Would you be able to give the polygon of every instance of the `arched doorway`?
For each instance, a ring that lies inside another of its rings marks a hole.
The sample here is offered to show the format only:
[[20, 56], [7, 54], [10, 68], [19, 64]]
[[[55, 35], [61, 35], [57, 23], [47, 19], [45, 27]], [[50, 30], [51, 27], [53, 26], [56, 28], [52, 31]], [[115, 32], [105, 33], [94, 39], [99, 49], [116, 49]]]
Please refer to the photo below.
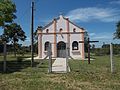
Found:
[[66, 43], [62, 41], [60, 41], [57, 45], [57, 57], [65, 58], [66, 56]]

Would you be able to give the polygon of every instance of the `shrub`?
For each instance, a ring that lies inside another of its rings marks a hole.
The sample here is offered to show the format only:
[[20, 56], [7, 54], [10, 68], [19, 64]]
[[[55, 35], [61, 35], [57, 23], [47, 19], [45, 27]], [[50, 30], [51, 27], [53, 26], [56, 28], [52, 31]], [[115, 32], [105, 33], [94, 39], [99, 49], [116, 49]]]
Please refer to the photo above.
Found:
[[23, 58], [24, 57], [17, 57], [17, 62], [22, 62]]

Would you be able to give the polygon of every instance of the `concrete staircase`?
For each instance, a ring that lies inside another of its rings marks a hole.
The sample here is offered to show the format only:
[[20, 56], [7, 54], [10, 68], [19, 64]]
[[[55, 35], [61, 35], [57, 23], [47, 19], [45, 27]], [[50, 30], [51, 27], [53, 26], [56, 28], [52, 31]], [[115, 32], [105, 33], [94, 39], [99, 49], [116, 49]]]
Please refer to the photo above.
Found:
[[56, 58], [56, 59], [53, 64], [52, 67], [52, 72], [59, 73], [65, 73], [70, 72], [70, 69], [68, 65], [68, 68], [65, 66], [69, 64], [66, 64], [66, 58]]

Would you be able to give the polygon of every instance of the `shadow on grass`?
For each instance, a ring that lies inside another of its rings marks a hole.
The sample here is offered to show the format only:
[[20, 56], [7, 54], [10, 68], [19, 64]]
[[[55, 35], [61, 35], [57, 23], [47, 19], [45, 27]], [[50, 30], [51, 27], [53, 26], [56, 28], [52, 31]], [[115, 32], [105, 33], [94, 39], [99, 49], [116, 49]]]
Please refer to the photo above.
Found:
[[[5, 73], [6, 73], [10, 74], [8, 73], [18, 72], [22, 70], [23, 69], [28, 68], [26, 67], [31, 67], [31, 61], [29, 60], [19, 62], [15, 60], [13, 61], [7, 61], [7, 69]], [[3, 61], [0, 61], [0, 73], [4, 73], [3, 70]], [[39, 63], [40, 62], [34, 62], [34, 67], [36, 67]]]

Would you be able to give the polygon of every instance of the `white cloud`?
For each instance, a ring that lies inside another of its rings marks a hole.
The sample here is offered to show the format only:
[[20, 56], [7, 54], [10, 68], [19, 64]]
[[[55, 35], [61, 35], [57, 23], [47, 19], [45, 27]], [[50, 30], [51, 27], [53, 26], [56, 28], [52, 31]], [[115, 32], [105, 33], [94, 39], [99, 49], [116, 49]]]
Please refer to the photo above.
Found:
[[[98, 43], [93, 43], [94, 44], [96, 45], [96, 47], [101, 47], [103, 45], [103, 42], [107, 44], [110, 44], [110, 43], [120, 43], [120, 41], [117, 40], [113, 40], [113, 33], [112, 32], [90, 33], [89, 35], [90, 35], [90, 40], [100, 41]], [[92, 44], [92, 43], [91, 44]]]
[[117, 1], [111, 1], [110, 4], [120, 4], [120, 0], [115, 0]]
[[91, 37], [97, 35], [95, 33], [91, 33], [89, 34]]
[[91, 21], [96, 20], [104, 22], [111, 22], [118, 21], [119, 18], [120, 20], [120, 15], [117, 14], [120, 14], [119, 12], [120, 10], [116, 9], [106, 8], [104, 8], [90, 7], [88, 8], [80, 8], [73, 10], [69, 12], [68, 12], [66, 16], [70, 18], [72, 20], [77, 22], [84, 21], [82, 22], [87, 22]]
[[[103, 33], [90, 33], [91, 40], [92, 39], [104, 40], [102, 39], [106, 40], [113, 39], [113, 33], [105, 32], [101, 32]], [[91, 34], [92, 34], [92, 35], [91, 36]]]

